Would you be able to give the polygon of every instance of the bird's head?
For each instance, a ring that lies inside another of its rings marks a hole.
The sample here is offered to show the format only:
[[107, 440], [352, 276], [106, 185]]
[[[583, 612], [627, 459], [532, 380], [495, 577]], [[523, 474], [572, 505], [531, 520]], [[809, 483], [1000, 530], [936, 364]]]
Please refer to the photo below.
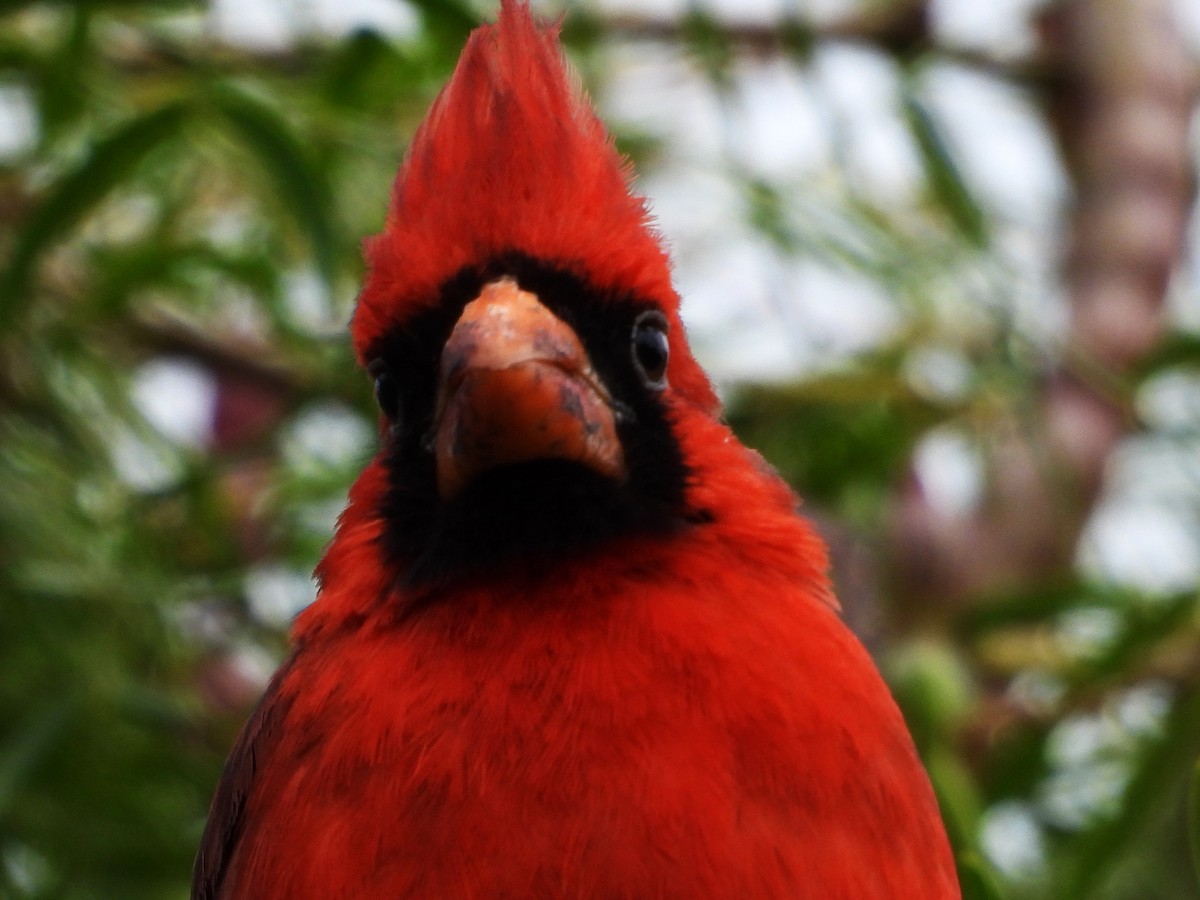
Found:
[[[641, 199], [629, 189], [631, 172], [562, 59], [555, 29], [539, 27], [520, 0], [502, 0], [498, 23], [474, 31], [453, 74], [411, 143], [396, 181], [385, 231], [367, 244], [369, 271], [351, 326], [357, 358], [373, 377], [381, 415], [382, 450], [354, 489], [343, 526], [369, 521], [389, 565], [410, 585], [439, 584], [517, 562], [527, 572], [629, 535], [669, 535], [700, 526], [712, 517], [701, 491], [694, 490], [696, 429], [710, 428], [709, 445], [729, 444], [712, 387], [689, 351], [666, 255]], [[778, 485], [772, 495], [790, 510], [791, 497]]]

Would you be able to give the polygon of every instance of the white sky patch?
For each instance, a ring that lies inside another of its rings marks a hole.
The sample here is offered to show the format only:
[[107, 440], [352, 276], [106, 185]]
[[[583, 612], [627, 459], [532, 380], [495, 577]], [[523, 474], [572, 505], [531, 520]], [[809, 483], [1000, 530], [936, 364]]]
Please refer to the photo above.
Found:
[[269, 626], [284, 627], [315, 598], [316, 588], [312, 578], [303, 572], [276, 564], [266, 564], [250, 568], [244, 577], [243, 590], [252, 615], [260, 622]]
[[[1170, 371], [1150, 379], [1141, 386], [1136, 399], [1137, 410], [1142, 419], [1153, 427], [1166, 430], [1191, 431], [1200, 437], [1200, 373], [1192, 371]], [[1196, 488], [1200, 492], [1200, 482]]]
[[131, 394], [135, 407], [158, 432], [171, 441], [185, 447], [202, 447], [210, 437], [217, 391], [215, 380], [205, 368], [187, 359], [160, 357], [152, 360], [139, 367], [132, 377]]
[[265, 688], [279, 664], [279, 660], [274, 657], [262, 647], [254, 644], [246, 643], [236, 647], [227, 659], [227, 664], [233, 668], [235, 674], [249, 684], [255, 684]]
[[600, 101], [602, 118], [670, 140], [672, 161], [702, 160], [710, 164], [719, 156], [725, 127], [719, 102], [709, 82], [687, 59], [679, 49], [650, 42], [637, 41], [613, 44], [607, 55], [608, 79]]
[[677, 272], [677, 284], [684, 298], [684, 314], [698, 358], [718, 382], [792, 380], [803, 372], [823, 369], [845, 361], [847, 357], [883, 340], [895, 328], [898, 318], [893, 304], [874, 281], [809, 260], [782, 258], [755, 235], [743, 235], [708, 247]]
[[325, 540], [334, 532], [338, 519], [346, 506], [345, 490], [340, 490], [332, 497], [314, 502], [310, 502], [299, 505], [294, 510], [299, 527], [311, 535]]
[[329, 402], [312, 406], [303, 410], [292, 420], [283, 436], [283, 455], [288, 464], [303, 473], [310, 472], [315, 473], [330, 467], [354, 467], [363, 464], [374, 445], [374, 432], [368, 423], [355, 411], [340, 403]]
[[1078, 766], [1093, 760], [1111, 743], [1111, 736], [1103, 720], [1098, 716], [1090, 714], [1075, 714], [1065, 718], [1055, 726], [1048, 739], [1046, 751], [1053, 764], [1060, 767]]
[[1192, 589], [1200, 579], [1200, 550], [1197, 546], [1198, 527], [1195, 517], [1159, 504], [1108, 501], [1102, 504], [1092, 517], [1081, 543], [1080, 564], [1086, 572], [1103, 579], [1150, 591], [1172, 592]]
[[323, 35], [343, 36], [361, 28], [370, 28], [391, 36], [403, 38], [416, 34], [420, 26], [420, 17], [411, 5], [401, 0], [301, 0], [295, 4], [305, 12], [308, 28]]
[[402, 0], [258, 0], [248, 3], [237, 0], [213, 0], [208, 9], [208, 27], [219, 38], [232, 44], [264, 50], [280, 50], [289, 47], [302, 37], [316, 35], [326, 38], [340, 38], [358, 29], [371, 29], [393, 37], [404, 38], [414, 35], [419, 30], [420, 20], [415, 8]]
[[857, 183], [863, 192], [886, 198], [908, 197], [920, 174], [920, 163], [898, 105], [899, 92], [894, 63], [882, 53], [866, 48], [841, 44], [819, 45], [813, 57], [813, 72], [818, 89], [829, 105], [826, 131], [831, 131], [833, 144], [844, 157], [850, 178]]
[[877, 283], [856, 273], [839, 269], [812, 260], [800, 260], [787, 267], [786, 282], [792, 288], [784, 308], [791, 313], [782, 324], [803, 341], [818, 367], [840, 362], [845, 358], [882, 342], [900, 324], [895, 306]]
[[662, 20], [678, 19], [686, 15], [696, 7], [723, 22], [735, 23], [770, 24], [801, 13], [807, 16], [818, 16], [825, 19], [852, 11], [855, 5], [851, 0], [698, 0], [593, 0], [582, 3], [572, 3], [561, 0], [546, 0], [534, 6], [560, 10], [578, 5], [610, 15], [641, 17]]
[[110, 433], [110, 451], [114, 467], [119, 478], [138, 492], [151, 493], [164, 490], [175, 484], [182, 475], [183, 469], [178, 456], [161, 445], [155, 446], [126, 428], [119, 426]]
[[1195, 55], [1200, 55], [1200, 4], [1193, 0], [1174, 0], [1174, 8], [1178, 23], [1185, 40]]
[[798, 358], [790, 337], [781, 326], [778, 313], [772, 310], [766, 274], [773, 261], [760, 244], [746, 240], [734, 240], [722, 246], [714, 246], [708, 255], [696, 258], [687, 269], [677, 272], [677, 285], [684, 298], [683, 310], [696, 356], [717, 381], [767, 380], [785, 377], [797, 370]]
[[677, 285], [684, 298], [684, 312], [689, 326], [708, 332], [716, 332], [755, 321], [768, 311], [763, 272], [771, 260], [760, 244], [744, 239], [710, 247], [710, 252], [694, 259], [685, 272], [677, 273]]
[[673, 164], [668, 167], [656, 169], [636, 181], [635, 189], [647, 197], [653, 219], [670, 249], [680, 277], [693, 263], [702, 264], [711, 257], [712, 253], [745, 233], [746, 227], [733, 212], [740, 200], [736, 186], [709, 167]]
[[326, 284], [315, 269], [307, 268], [290, 271], [284, 277], [284, 298], [289, 317], [295, 325], [311, 334], [321, 336], [339, 336], [345, 333], [346, 322], [336, 313]]
[[19, 892], [32, 896], [46, 892], [54, 882], [55, 877], [47, 859], [31, 847], [17, 840], [6, 839], [5, 846], [0, 862], [8, 879]]
[[1025, 804], [1015, 801], [1005, 801], [997, 804], [986, 811], [982, 818], [980, 832], [980, 845], [984, 853], [1000, 871], [1011, 878], [1018, 880], [1036, 875], [1045, 865], [1044, 844], [1041, 826], [1034, 812]]
[[[1186, 255], [1172, 282], [1167, 299], [1167, 316], [1170, 324], [1193, 331], [1200, 331], [1200, 206], [1193, 213], [1189, 234], [1186, 240]], [[1196, 143], [1200, 157], [1200, 126], [1198, 126]], [[1200, 114], [1195, 119], [1200, 124]]]
[[204, 231], [207, 238], [214, 246], [228, 250], [240, 250], [249, 239], [256, 220], [248, 206], [228, 202], [214, 209], [207, 215], [204, 225]]
[[797, 6], [794, 0], [702, 0], [699, 6], [722, 21], [742, 23], [763, 24], [775, 23], [785, 18], [790, 12], [794, 12]]
[[[657, 18], [677, 18], [688, 13], [692, 0], [588, 0], [584, 5], [591, 9], [614, 15], [630, 15], [653, 16]], [[560, 9], [570, 5], [558, 0], [553, 5]]]
[[1086, 574], [1149, 591], [1170, 592], [1193, 589], [1200, 578], [1200, 440], [1187, 442], [1144, 435], [1126, 439], [1112, 456], [1109, 467], [1107, 491], [1092, 516], [1080, 544], [1079, 563]]
[[747, 60], [736, 66], [736, 106], [732, 113], [736, 139], [734, 150], [740, 162], [752, 171], [767, 178], [791, 177], [830, 164], [831, 152], [827, 129], [815, 101], [813, 89], [807, 77], [791, 61], [778, 58], [765, 61]]
[[1059, 771], [1041, 784], [1039, 791], [1039, 805], [1044, 819], [1060, 828], [1075, 830], [1090, 824], [1098, 819], [1110, 817], [1118, 811], [1121, 798], [1128, 784], [1130, 773], [1129, 763], [1119, 759], [1110, 759]]
[[1047, 672], [1035, 669], [1026, 669], [1016, 673], [1005, 693], [1011, 700], [1032, 714], [1046, 716], [1053, 714], [1066, 691], [1066, 687], [1061, 678]]
[[988, 51], [1001, 57], [1012, 57], [1027, 54], [1034, 50], [1036, 37], [1032, 25], [1032, 14], [1046, 0], [989, 0], [983, 3], [976, 0], [933, 0], [931, 7], [932, 27], [939, 43], [954, 46]]
[[993, 274], [991, 284], [1002, 287], [1005, 293], [1004, 300], [1013, 309], [1020, 332], [1042, 347], [1053, 347], [1066, 333], [1069, 322], [1069, 309], [1059, 276], [1059, 257], [1049, 248], [1057, 248], [1062, 234], [1058, 222], [1060, 207], [1055, 205], [1038, 212], [1031, 207], [1028, 211], [1035, 215], [1046, 214], [1049, 218], [1044, 222], [995, 221], [993, 233], [993, 245], [1003, 270]]
[[960, 351], [947, 347], [928, 346], [916, 348], [908, 354], [905, 364], [905, 375], [910, 385], [923, 396], [938, 402], [950, 402], [960, 400], [965, 397], [969, 388], [973, 372], [970, 364]]
[[1168, 683], [1155, 680], [1131, 687], [1115, 699], [1113, 713], [1120, 727], [1135, 737], [1157, 737], [1161, 735], [1168, 715], [1171, 710], [1174, 691]]
[[0, 159], [11, 159], [23, 156], [31, 152], [38, 141], [40, 128], [38, 116], [32, 92], [23, 85], [12, 83], [0, 83]]
[[264, 50], [284, 49], [293, 44], [299, 36], [296, 19], [293, 13], [293, 4], [287, 0], [259, 0], [249, 3], [238, 0], [212, 0], [209, 9], [209, 26], [218, 38], [232, 44], [246, 46]]
[[787, 381], [797, 369], [795, 351], [781, 330], [767, 322], [757, 322], [734, 330], [724, 342], [706, 342], [703, 347], [703, 364], [716, 381], [722, 383]]
[[1046, 223], [1055, 215], [1067, 193], [1067, 181], [1050, 137], [1026, 98], [1015, 89], [974, 71], [948, 64], [932, 65], [923, 77], [923, 92], [963, 174], [987, 207], [1002, 215], [1033, 225]]
[[975, 510], [981, 500], [984, 482], [983, 464], [976, 446], [963, 434], [950, 428], [936, 428], [927, 433], [918, 443], [914, 453], [914, 468], [926, 497], [933, 509], [947, 516], [959, 516]]

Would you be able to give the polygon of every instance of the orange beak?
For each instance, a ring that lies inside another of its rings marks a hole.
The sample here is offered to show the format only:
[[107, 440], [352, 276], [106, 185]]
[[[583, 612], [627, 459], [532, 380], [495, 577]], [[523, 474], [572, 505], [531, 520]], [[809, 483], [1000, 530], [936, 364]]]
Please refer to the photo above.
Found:
[[480, 472], [508, 464], [545, 459], [574, 460], [618, 481], [627, 475], [622, 448], [617, 436], [614, 403], [593, 368], [574, 330], [508, 277], [486, 284], [478, 298], [467, 304], [442, 353], [435, 419], [435, 449], [438, 490], [443, 499], [452, 499]]

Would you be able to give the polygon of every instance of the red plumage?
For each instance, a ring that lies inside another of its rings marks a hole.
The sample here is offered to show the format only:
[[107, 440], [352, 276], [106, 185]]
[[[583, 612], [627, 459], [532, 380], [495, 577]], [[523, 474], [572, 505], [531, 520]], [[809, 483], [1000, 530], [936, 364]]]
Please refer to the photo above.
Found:
[[[530, 555], [419, 584], [408, 577], [412, 554], [390, 538], [399, 480], [393, 434], [353, 488], [335, 538], [319, 568], [321, 596], [295, 623], [292, 652], [236, 746], [217, 794], [196, 867], [193, 897], [313, 897], [948, 898], [958, 896], [953, 862], [933, 794], [896, 707], [866, 652], [838, 618], [826, 574], [826, 552], [780, 479], [719, 422], [712, 388], [687, 349], [667, 261], [639, 200], [629, 193], [627, 170], [591, 109], [563, 70], [554, 32], [538, 30], [524, 5], [502, 1], [499, 23], [473, 33], [453, 77], [417, 133], [397, 182], [386, 231], [367, 248], [371, 271], [353, 322], [354, 345], [364, 365], [447, 302], [447, 285], [468, 270], [506, 276], [502, 260], [518, 256], [567, 272], [615, 309], [629, 297], [665, 316], [670, 334], [666, 387], [648, 394], [683, 463], [681, 492], [667, 526], [619, 528], [561, 554]], [[619, 373], [612, 376], [615, 420], [634, 487], [644, 455], [633, 437], [654, 417], [625, 414]], [[438, 428], [450, 375], [442, 370], [430, 421]]]

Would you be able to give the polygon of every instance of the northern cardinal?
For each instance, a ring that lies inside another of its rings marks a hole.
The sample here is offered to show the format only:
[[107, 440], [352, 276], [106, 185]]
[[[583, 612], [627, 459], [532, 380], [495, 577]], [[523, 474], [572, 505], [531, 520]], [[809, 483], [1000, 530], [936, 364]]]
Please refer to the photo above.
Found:
[[624, 162], [563, 63], [555, 29], [539, 27], [519, 0], [502, 0], [498, 24], [478, 28], [414, 139], [398, 177], [385, 230], [368, 244], [369, 273], [351, 325], [357, 357], [372, 375], [381, 415], [381, 448], [355, 484], [331, 545], [318, 568], [319, 598], [295, 622], [292, 649], [233, 749], [214, 799], [194, 870], [193, 898], [915, 898], [937, 900], [959, 896], [952, 856], [933, 793], [896, 705], [867, 653], [841, 621], [826, 575], [826, 552], [781, 479], [721, 423], [716, 396], [687, 346], [666, 256]]

